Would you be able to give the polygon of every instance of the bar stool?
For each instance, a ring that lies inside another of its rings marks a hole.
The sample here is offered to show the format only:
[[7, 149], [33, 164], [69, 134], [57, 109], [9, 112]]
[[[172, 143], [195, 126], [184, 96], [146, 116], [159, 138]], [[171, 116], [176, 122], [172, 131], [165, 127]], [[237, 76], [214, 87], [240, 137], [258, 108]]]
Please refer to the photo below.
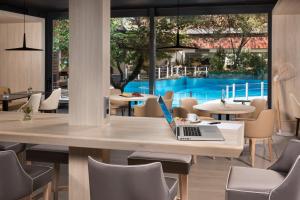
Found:
[[55, 145], [35, 145], [27, 149], [26, 154], [26, 160], [31, 162], [42, 162], [53, 163], [54, 165], [54, 175], [53, 184], [54, 200], [58, 200], [58, 192], [60, 191], [64, 191], [68, 190], [68, 186], [60, 186], [58, 185], [59, 181], [60, 168], [60, 164], [68, 164], [69, 151], [68, 147]]
[[14, 151], [10, 150], [0, 152], [0, 186], [0, 200], [14, 200], [24, 198], [30, 200], [33, 198], [32, 194], [33, 192], [37, 191], [41, 188], [43, 188], [42, 193], [38, 193], [34, 198], [38, 198], [42, 195], [44, 200], [50, 200], [51, 196], [51, 188], [53, 172], [53, 169], [49, 167], [30, 165], [25, 165], [22, 167]]
[[101, 199], [110, 200], [172, 200], [176, 197], [177, 191], [177, 179], [171, 178], [166, 178], [163, 176], [162, 167], [160, 163], [153, 163], [145, 165], [133, 166], [129, 166], [113, 165], [101, 163], [96, 161], [89, 157], [88, 162], [89, 177], [91, 200], [97, 200]]
[[164, 172], [169, 173], [178, 174], [179, 176], [180, 200], [188, 200], [188, 177], [192, 163], [192, 156], [190, 155], [171, 154], [163, 153], [141, 152], [135, 152], [128, 156], [128, 164], [131, 165], [136, 165], [147, 164], [155, 162], [159, 162], [163, 165], [162, 166]]

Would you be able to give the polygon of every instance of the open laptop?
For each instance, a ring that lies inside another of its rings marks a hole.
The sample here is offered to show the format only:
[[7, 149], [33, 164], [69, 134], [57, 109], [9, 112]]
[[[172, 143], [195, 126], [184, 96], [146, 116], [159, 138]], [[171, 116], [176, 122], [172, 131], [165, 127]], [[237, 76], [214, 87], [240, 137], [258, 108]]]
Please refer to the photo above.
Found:
[[168, 109], [162, 97], [160, 96], [158, 101], [166, 119], [170, 125], [174, 133], [178, 140], [187, 141], [223, 141], [225, 140], [222, 134], [219, 129], [216, 125], [210, 125], [190, 124], [184, 124], [186, 125], [177, 124], [174, 120], [172, 115]]

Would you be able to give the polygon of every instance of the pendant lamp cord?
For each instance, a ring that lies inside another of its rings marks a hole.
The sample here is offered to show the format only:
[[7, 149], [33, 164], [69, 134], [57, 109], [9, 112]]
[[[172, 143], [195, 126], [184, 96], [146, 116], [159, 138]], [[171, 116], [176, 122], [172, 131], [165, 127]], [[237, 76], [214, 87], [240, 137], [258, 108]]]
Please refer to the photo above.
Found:
[[26, 31], [25, 27], [26, 19], [26, 0], [24, 0], [23, 4], [24, 2], [23, 7], [24, 5], [24, 14], [23, 18], [24, 22], [24, 28], [23, 26], [24, 30], [24, 35]]

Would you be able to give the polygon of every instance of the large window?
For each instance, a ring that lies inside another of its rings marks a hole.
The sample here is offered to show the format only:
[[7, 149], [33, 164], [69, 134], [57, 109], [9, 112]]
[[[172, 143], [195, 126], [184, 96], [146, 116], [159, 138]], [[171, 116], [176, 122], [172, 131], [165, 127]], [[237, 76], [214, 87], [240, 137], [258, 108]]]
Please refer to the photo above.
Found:
[[[175, 94], [174, 106], [178, 105], [180, 98], [191, 97], [197, 98], [200, 103], [219, 99], [223, 97], [230, 99], [242, 98], [249, 99], [259, 97], [267, 98], [268, 92], [268, 14], [231, 14], [229, 15], [210, 15], [175, 17], [155, 17], [157, 49], [155, 94], [162, 95], [169, 90], [173, 90]], [[149, 93], [149, 85], [149, 17], [133, 17], [131, 18], [112, 18], [111, 23], [111, 85], [126, 92]], [[67, 91], [69, 62], [68, 58], [69, 28], [68, 20], [56, 20], [53, 24], [54, 29], [53, 52], [53, 87], [61, 87]], [[193, 48], [172, 49], [162, 48], [174, 46], [178, 43], [176, 34], [179, 30], [179, 45]]]

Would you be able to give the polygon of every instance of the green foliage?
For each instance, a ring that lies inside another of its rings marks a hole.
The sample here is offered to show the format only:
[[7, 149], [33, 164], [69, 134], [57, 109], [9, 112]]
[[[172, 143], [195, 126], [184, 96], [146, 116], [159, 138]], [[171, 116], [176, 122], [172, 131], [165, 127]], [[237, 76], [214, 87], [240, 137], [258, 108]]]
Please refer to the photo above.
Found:
[[210, 65], [211, 69], [213, 69], [215, 71], [223, 71], [223, 66], [224, 68], [226, 54], [224, 49], [220, 47], [219, 47], [217, 51], [210, 59]]
[[65, 70], [68, 68], [69, 64], [69, 20], [65, 19], [66, 20], [55, 20], [54, 23], [54, 28], [53, 32], [54, 36], [53, 39], [53, 51], [61, 54], [61, 58], [60, 70]]

